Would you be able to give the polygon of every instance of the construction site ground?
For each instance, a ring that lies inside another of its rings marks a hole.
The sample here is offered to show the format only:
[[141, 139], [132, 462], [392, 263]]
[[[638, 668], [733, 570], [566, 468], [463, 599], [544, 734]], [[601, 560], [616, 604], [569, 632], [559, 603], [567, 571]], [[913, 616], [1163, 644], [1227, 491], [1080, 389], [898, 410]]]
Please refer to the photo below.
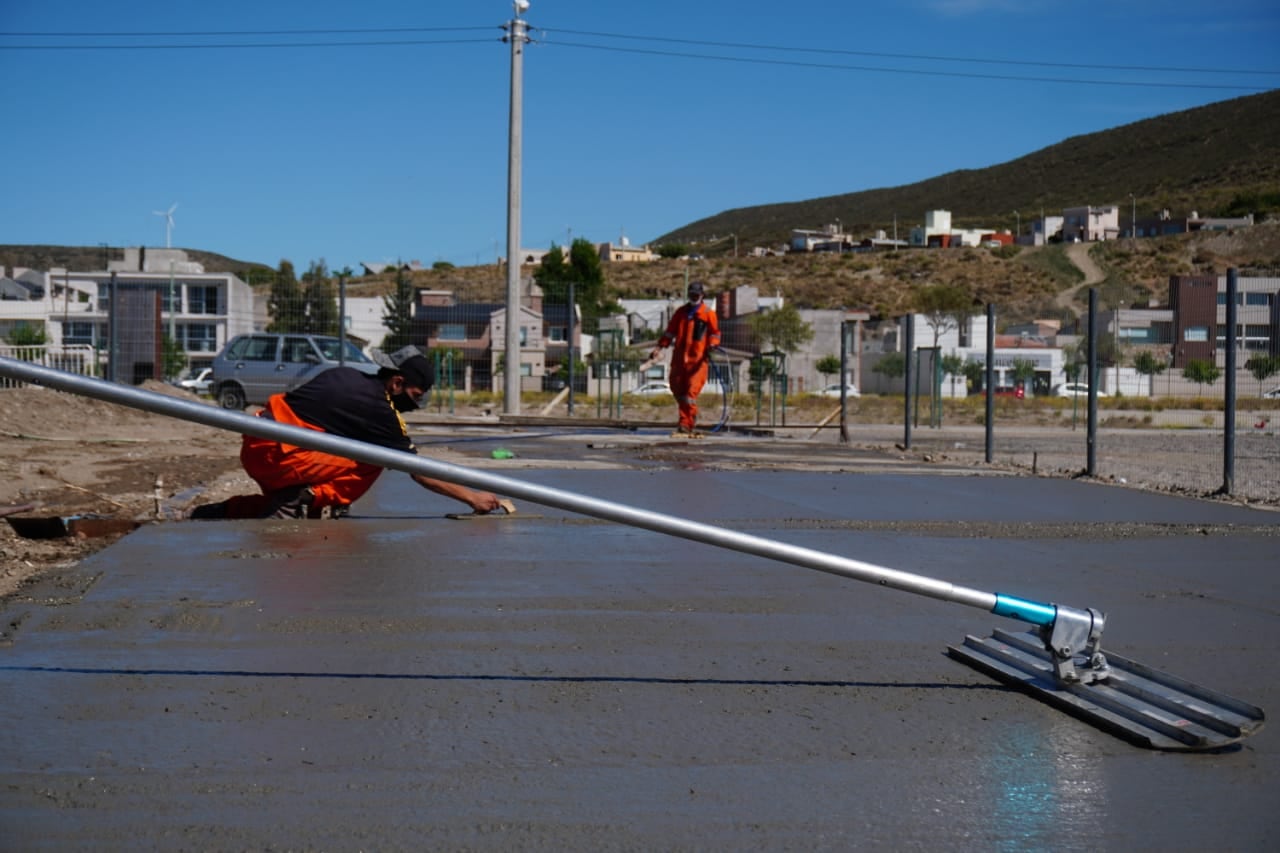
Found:
[[[65, 442], [48, 404], [42, 432], [1, 420], [13, 483], [2, 505], [37, 497], [46, 513], [67, 512], [51, 482], [89, 506], [140, 520], [136, 530], [104, 539], [3, 540], [6, 568], [28, 548], [62, 549], [21, 576], [1, 601], [0, 832], [13, 849], [847, 849], [1262, 850], [1277, 846], [1280, 746], [1269, 728], [1220, 754], [1159, 753], [1135, 747], [948, 659], [946, 646], [1018, 624], [974, 609], [523, 502], [513, 518], [447, 519], [458, 507], [389, 471], [346, 519], [327, 521], [155, 522], [147, 514], [251, 488], [234, 466], [238, 438], [202, 426], [162, 424], [91, 401], [75, 401], [87, 430]], [[981, 589], [1107, 612], [1103, 647], [1273, 711], [1280, 701], [1279, 515], [1269, 503], [1206, 498], [1203, 484], [1131, 486], [1152, 449], [1110, 457], [1104, 476], [1077, 479], [1082, 441], [1066, 431], [1007, 432], [992, 464], [984, 461], [981, 429], [919, 430], [909, 450], [896, 432], [859, 425], [846, 445], [813, 428], [675, 440], [661, 427], [448, 425], [424, 416], [414, 426], [423, 454], [535, 483]]]

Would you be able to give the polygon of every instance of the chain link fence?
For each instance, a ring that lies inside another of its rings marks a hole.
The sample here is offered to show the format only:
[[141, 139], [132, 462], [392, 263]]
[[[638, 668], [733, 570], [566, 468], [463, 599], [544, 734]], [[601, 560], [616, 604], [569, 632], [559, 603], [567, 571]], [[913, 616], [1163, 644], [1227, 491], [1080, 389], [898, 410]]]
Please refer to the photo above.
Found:
[[[814, 373], [825, 352], [801, 353], [762, 341], [747, 312], [719, 297], [722, 339], [701, 404], [707, 423], [732, 430], [853, 443], [867, 438], [936, 452], [981, 451], [985, 462], [1015, 462], [1038, 471], [1078, 472], [1133, 481], [1139, 468], [1159, 472], [1164, 485], [1202, 494], [1216, 489], [1247, 499], [1280, 501], [1280, 384], [1274, 329], [1263, 335], [1251, 315], [1238, 320], [1228, 306], [1226, 322], [1207, 322], [1209, 340], [1177, 341], [1161, 315], [1119, 305], [1091, 311], [1082, 335], [1054, 348], [992, 351], [979, 361], [973, 354], [982, 342], [970, 341], [969, 357], [958, 362], [932, 340], [905, 341], [910, 323], [838, 320], [838, 342], [823, 344], [839, 354], [839, 376]], [[510, 413], [503, 398], [507, 312], [505, 302], [460, 301], [450, 292], [418, 289], [402, 276], [385, 296], [348, 298], [345, 278], [306, 276], [290, 288], [260, 284], [247, 302], [228, 281], [180, 275], [101, 280], [69, 310], [65, 305], [43, 320], [53, 344], [0, 346], [0, 355], [119, 382], [176, 381], [210, 366], [236, 333], [329, 337], [350, 346], [333, 348], [337, 364], [351, 348], [358, 354], [417, 346], [433, 361], [438, 378], [426, 408], [438, 415]], [[518, 318], [521, 401], [514, 411], [525, 416], [632, 424], [675, 423], [675, 404], [666, 388], [668, 364], [648, 357], [682, 297], [626, 302], [619, 312], [582, 304], [568, 287], [549, 297], [526, 281]], [[844, 404], [818, 383], [842, 377], [855, 389]], [[1261, 297], [1225, 294], [1245, 309]], [[272, 353], [284, 365], [288, 346]], [[1273, 293], [1265, 309], [1277, 314]]]

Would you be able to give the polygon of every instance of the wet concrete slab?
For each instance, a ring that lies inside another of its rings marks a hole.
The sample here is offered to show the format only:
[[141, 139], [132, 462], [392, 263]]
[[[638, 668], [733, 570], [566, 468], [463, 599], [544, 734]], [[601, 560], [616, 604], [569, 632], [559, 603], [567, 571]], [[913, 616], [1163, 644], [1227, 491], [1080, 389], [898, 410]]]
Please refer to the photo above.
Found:
[[[1137, 749], [944, 657], [946, 645], [1012, 623], [976, 610], [544, 508], [522, 507], [543, 517], [446, 521], [454, 507], [392, 472], [346, 521], [186, 523], [147, 527], [5, 606], [0, 661], [0, 702], [0, 831], [9, 849], [459, 849], [1274, 849], [1280, 832], [1274, 793], [1280, 783], [1280, 747], [1269, 729], [1224, 755], [1166, 754]], [[1105, 647], [1273, 710], [1280, 705], [1280, 515], [1245, 508], [1069, 481], [1014, 478], [652, 469], [578, 472], [547, 467], [518, 473], [528, 480], [975, 587], [1108, 612]]]

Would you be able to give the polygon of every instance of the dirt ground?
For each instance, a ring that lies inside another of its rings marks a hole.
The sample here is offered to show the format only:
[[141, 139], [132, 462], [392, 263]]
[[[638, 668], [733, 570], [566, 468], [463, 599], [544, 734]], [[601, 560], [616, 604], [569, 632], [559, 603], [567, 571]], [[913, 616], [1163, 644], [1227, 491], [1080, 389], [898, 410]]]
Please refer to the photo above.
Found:
[[[239, 469], [239, 435], [71, 394], [38, 388], [0, 389], [0, 514], [14, 518], [108, 518], [126, 527], [171, 519], [186, 506], [257, 491], [256, 485]], [[1125, 486], [1206, 497], [1221, 481], [1220, 439], [1207, 432], [1197, 438], [1158, 430], [1120, 430], [1130, 453], [1118, 455], [1117, 436], [1108, 437], [1110, 479]], [[11, 594], [27, 580], [48, 570], [70, 565], [116, 541], [129, 531], [41, 539], [19, 536], [9, 523], [0, 522], [0, 598]], [[1071, 476], [1081, 469], [1078, 450], [1065, 451], [1062, 435], [1031, 428], [1026, 436], [1008, 440], [1019, 452], [1003, 454], [996, 466], [1044, 476]], [[981, 441], [968, 440], [963, 451], [950, 435], [943, 444], [931, 443], [928, 431], [917, 431], [921, 441], [906, 453], [893, 445], [901, 428], [873, 427], [854, 436], [854, 447], [897, 457], [911, 456], [925, 463], [940, 461], [980, 464]], [[1241, 451], [1267, 461], [1264, 465], [1240, 464], [1252, 503], [1280, 508], [1280, 487], [1274, 474], [1275, 436], [1253, 437], [1262, 449], [1254, 452], [1247, 443]], [[674, 414], [669, 407], [645, 405], [623, 413], [630, 420], [655, 420]], [[194, 400], [187, 392], [162, 383], [146, 383], [144, 389]], [[1176, 471], [1165, 463], [1174, 457], [1179, 461]], [[1191, 450], [1189, 441], [1205, 445]], [[830, 401], [817, 400], [825, 411]]]

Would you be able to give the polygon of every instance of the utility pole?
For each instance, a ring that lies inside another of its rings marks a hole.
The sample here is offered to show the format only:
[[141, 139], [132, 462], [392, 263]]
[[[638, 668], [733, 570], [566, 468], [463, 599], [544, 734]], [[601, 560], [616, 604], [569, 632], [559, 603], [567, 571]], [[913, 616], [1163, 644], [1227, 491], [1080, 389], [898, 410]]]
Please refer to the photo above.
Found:
[[525, 44], [529, 41], [526, 22], [519, 16], [530, 7], [528, 0], [513, 0], [514, 16], [508, 25], [508, 33], [503, 40], [509, 40], [511, 47], [509, 132], [509, 160], [507, 234], [507, 272], [504, 389], [504, 414], [520, 414], [521, 366], [520, 326], [521, 316], [520, 283], [521, 264], [520, 259], [522, 84], [522, 64]]

